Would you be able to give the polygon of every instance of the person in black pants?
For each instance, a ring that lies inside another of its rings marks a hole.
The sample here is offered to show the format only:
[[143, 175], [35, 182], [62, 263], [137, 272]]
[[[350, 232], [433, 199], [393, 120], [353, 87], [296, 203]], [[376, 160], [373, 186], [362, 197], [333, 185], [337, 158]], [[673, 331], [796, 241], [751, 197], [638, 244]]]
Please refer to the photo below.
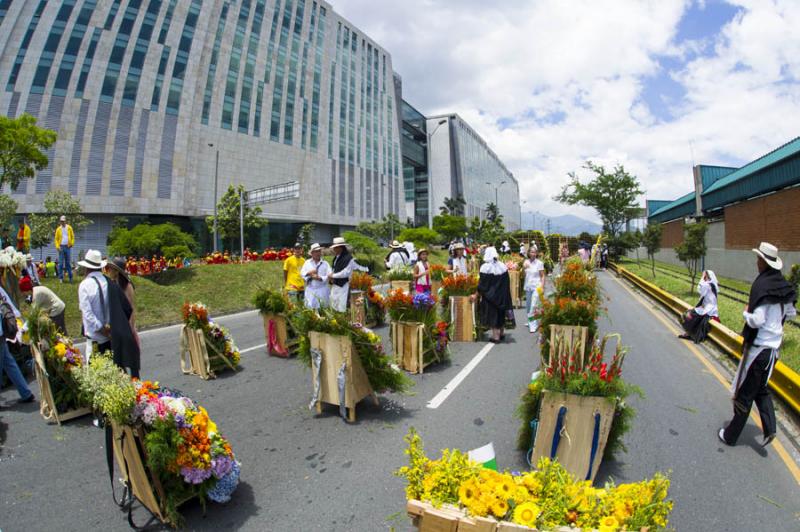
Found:
[[727, 445], [735, 445], [745, 425], [754, 400], [758, 408], [764, 435], [762, 446], [769, 445], [775, 438], [777, 429], [774, 408], [768, 387], [770, 377], [778, 358], [783, 336], [783, 324], [786, 319], [796, 315], [795, 305], [797, 301], [796, 289], [781, 275], [782, 262], [778, 255], [778, 248], [762, 241], [758, 249], [752, 249], [756, 253], [759, 273], [751, 288], [748, 304], [743, 313], [745, 324], [742, 332], [743, 342], [743, 354], [732, 385], [734, 415], [727, 427], [719, 429], [718, 438]]

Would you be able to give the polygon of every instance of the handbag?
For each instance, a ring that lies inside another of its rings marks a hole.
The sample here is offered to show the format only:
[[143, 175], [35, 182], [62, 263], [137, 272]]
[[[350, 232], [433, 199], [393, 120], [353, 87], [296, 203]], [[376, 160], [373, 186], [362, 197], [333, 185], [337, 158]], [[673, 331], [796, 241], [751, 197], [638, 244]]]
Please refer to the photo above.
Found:
[[3, 298], [0, 302], [0, 316], [2, 319], [3, 337], [4, 339], [13, 340], [16, 338], [18, 332], [18, 328], [15, 314], [10, 304], [7, 299]]

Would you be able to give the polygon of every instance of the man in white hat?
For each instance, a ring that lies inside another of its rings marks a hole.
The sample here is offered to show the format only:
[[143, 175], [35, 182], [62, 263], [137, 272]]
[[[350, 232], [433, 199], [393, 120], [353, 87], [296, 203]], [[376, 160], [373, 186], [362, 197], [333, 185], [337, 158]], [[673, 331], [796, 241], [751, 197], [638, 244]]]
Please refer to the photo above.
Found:
[[387, 269], [391, 270], [396, 268], [400, 268], [408, 266], [410, 261], [407, 250], [395, 239], [390, 246], [391, 250], [386, 259], [385, 263]]
[[797, 294], [795, 288], [781, 274], [782, 262], [774, 245], [763, 242], [753, 251], [757, 256], [757, 265], [759, 273], [751, 288], [748, 302], [743, 312], [745, 323], [742, 333], [743, 341], [743, 353], [731, 389], [733, 395], [734, 415], [727, 427], [720, 429], [718, 435], [720, 440], [727, 445], [735, 445], [747, 421], [753, 402], [757, 403], [763, 431], [763, 447], [772, 442], [776, 434], [776, 422], [774, 408], [768, 387], [768, 382], [777, 360], [783, 337], [783, 322], [796, 315]]
[[63, 282], [65, 269], [68, 274], [70, 283], [72, 282], [73, 277], [71, 261], [71, 250], [74, 245], [74, 233], [73, 229], [67, 222], [66, 216], [60, 216], [60, 223], [55, 232], [54, 244], [59, 256], [59, 263], [58, 278]]
[[322, 259], [322, 247], [317, 243], [313, 243], [309, 249], [311, 258], [306, 260], [301, 269], [300, 274], [303, 278], [305, 282], [304, 303], [306, 307], [317, 310], [321, 307], [327, 307], [329, 304], [330, 290], [328, 283], [328, 277], [331, 272], [329, 264]]
[[333, 263], [333, 272], [328, 277], [332, 285], [330, 300], [332, 308], [339, 312], [346, 312], [349, 295], [349, 285], [350, 277], [354, 271], [368, 271], [368, 269], [359, 265], [354, 259], [348, 248], [344, 238], [335, 237], [331, 248], [335, 255]]
[[87, 272], [86, 276], [80, 284], [78, 289], [79, 307], [82, 314], [83, 330], [84, 334], [100, 352], [111, 350], [111, 334], [108, 291], [108, 281], [102, 272], [107, 263], [102, 257], [101, 251], [89, 249], [83, 261], [78, 262], [79, 266], [83, 267]]
[[29, 252], [26, 256], [26, 269], [31, 279], [32, 283], [36, 286], [40, 285], [41, 283], [38, 272], [37, 266], [31, 254]]

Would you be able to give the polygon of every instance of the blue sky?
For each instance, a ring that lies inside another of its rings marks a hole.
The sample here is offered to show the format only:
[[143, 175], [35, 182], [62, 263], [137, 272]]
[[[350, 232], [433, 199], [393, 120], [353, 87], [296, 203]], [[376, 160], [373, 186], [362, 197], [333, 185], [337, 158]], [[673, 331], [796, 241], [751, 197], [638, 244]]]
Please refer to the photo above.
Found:
[[570, 212], [596, 221], [594, 211], [564, 207], [552, 199], [567, 182], [569, 171], [588, 179], [582, 165], [587, 159], [610, 167], [621, 164], [640, 179], [649, 199], [675, 199], [692, 189], [692, 164], [743, 165], [799, 135], [800, 95], [800, 0], [569, 0], [503, 0], [495, 3], [478, 0], [333, 0], [334, 8], [383, 46], [392, 56], [393, 69], [402, 76], [404, 98], [426, 115], [457, 112], [477, 130], [518, 178], [521, 196], [533, 210], [555, 215]]

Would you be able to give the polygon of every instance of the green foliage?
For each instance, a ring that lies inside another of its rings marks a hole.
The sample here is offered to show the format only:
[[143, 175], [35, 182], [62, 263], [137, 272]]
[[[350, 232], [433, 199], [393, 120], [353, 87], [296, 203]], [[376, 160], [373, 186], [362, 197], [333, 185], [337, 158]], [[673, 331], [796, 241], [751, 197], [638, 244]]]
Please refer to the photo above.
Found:
[[342, 234], [346, 241], [356, 254], [367, 254], [365, 255], [380, 253], [381, 249], [377, 242], [368, 236], [357, 231], [347, 231]]
[[356, 227], [356, 231], [372, 238], [377, 241], [390, 241], [393, 232], [396, 235], [408, 226], [400, 220], [395, 213], [390, 213], [380, 221], [370, 222], [361, 222]]
[[258, 289], [253, 298], [252, 303], [262, 314], [285, 314], [290, 307], [289, 301], [281, 291], [262, 286]]
[[443, 236], [447, 242], [463, 237], [467, 232], [467, 226], [466, 219], [462, 216], [456, 216], [449, 214], [444, 214], [433, 217], [433, 230]]
[[16, 213], [18, 208], [18, 203], [9, 196], [4, 194], [0, 194], [0, 227], [8, 227]]
[[443, 205], [439, 207], [441, 215], [450, 215], [456, 217], [463, 217], [465, 209], [466, 203], [463, 196], [459, 195], [454, 198], [445, 197], [443, 201]]
[[486, 205], [486, 217], [489, 221], [494, 223], [498, 222], [502, 222], [503, 218], [499, 211], [499, 207], [495, 203], [491, 202]]
[[387, 281], [413, 281], [413, 275], [411, 267], [396, 267], [387, 271], [385, 276]]
[[608, 238], [607, 243], [609, 247], [609, 255], [613, 258], [617, 258], [625, 256], [630, 251], [637, 248], [639, 245], [639, 238], [635, 232], [624, 232], [622, 233]]
[[303, 245], [306, 250], [310, 247], [311, 243], [312, 235], [315, 229], [315, 225], [311, 223], [307, 223], [302, 226], [299, 233], [298, 238], [299, 242]]
[[0, 173], [0, 190], [7, 184], [14, 192], [23, 179], [29, 179], [34, 177], [36, 172], [46, 168], [50, 162], [45, 152], [56, 142], [57, 135], [55, 131], [37, 127], [36, 118], [24, 112], [20, 117], [15, 119], [0, 115]]
[[441, 241], [441, 235], [434, 230], [424, 227], [417, 228], [407, 228], [402, 230], [397, 238], [401, 241], [409, 241], [414, 243], [417, 248], [429, 248], [434, 244]]
[[660, 250], [663, 231], [663, 226], [658, 223], [649, 223], [646, 227], [641, 237], [641, 243], [646, 248], [648, 257], [651, 261], [651, 269], [654, 278], [655, 276], [655, 254]]
[[482, 221], [478, 217], [474, 217], [470, 220], [468, 230], [469, 235], [472, 240], [477, 242], [498, 245], [502, 240], [502, 238], [506, 231], [502, 221], [502, 216], [498, 214], [498, 218], [494, 222], [490, 221], [488, 217]]
[[192, 251], [198, 247], [193, 236], [180, 230], [178, 226], [172, 223], [153, 225], [142, 223], [131, 229], [118, 228], [113, 231], [113, 237], [109, 246], [109, 251], [113, 254], [123, 256], [141, 256], [148, 257], [156, 255], [173, 256], [169, 258], [180, 256], [192, 256]]
[[796, 291], [800, 285], [800, 264], [793, 264], [788, 275], [787, 276], [787, 280], [794, 286]]
[[83, 215], [83, 210], [79, 200], [68, 192], [54, 189], [47, 192], [43, 202], [44, 212], [28, 215], [28, 222], [31, 229], [31, 248], [36, 249], [44, 247], [53, 241], [56, 228], [59, 224], [59, 219], [62, 215], [66, 216], [68, 224], [72, 226], [77, 238], [77, 234], [80, 230], [93, 222]]
[[[220, 239], [229, 241], [229, 249], [236, 249], [235, 242], [240, 238], [240, 193], [244, 193], [245, 189], [243, 185], [236, 186], [230, 185], [217, 204], [217, 229]], [[249, 229], [255, 229], [265, 226], [268, 222], [266, 218], [261, 217], [262, 210], [259, 206], [251, 207], [245, 202], [243, 218], [245, 232]], [[207, 216], [206, 221], [209, 231], [213, 231], [214, 221], [214, 216]]]
[[691, 283], [694, 287], [700, 264], [701, 259], [705, 256], [707, 249], [705, 239], [706, 233], [708, 229], [708, 223], [703, 221], [692, 224], [684, 225], [684, 237], [682, 242], [674, 248], [678, 259], [684, 263], [691, 278]]
[[81, 368], [76, 375], [81, 391], [93, 408], [117, 423], [123, 424], [128, 423], [135, 404], [136, 392], [130, 377], [111, 360], [110, 353], [92, 355], [90, 364]]
[[628, 173], [622, 165], [615, 166], [612, 172], [608, 172], [603, 166], [587, 161], [584, 168], [594, 173], [594, 178], [585, 184], [581, 183], [575, 172], [568, 173], [571, 180], [554, 199], [569, 206], [578, 204], [594, 208], [602, 219], [604, 232], [608, 233], [611, 238], [617, 236], [626, 222], [638, 214], [637, 199], [644, 192], [640, 187], [637, 177]]

